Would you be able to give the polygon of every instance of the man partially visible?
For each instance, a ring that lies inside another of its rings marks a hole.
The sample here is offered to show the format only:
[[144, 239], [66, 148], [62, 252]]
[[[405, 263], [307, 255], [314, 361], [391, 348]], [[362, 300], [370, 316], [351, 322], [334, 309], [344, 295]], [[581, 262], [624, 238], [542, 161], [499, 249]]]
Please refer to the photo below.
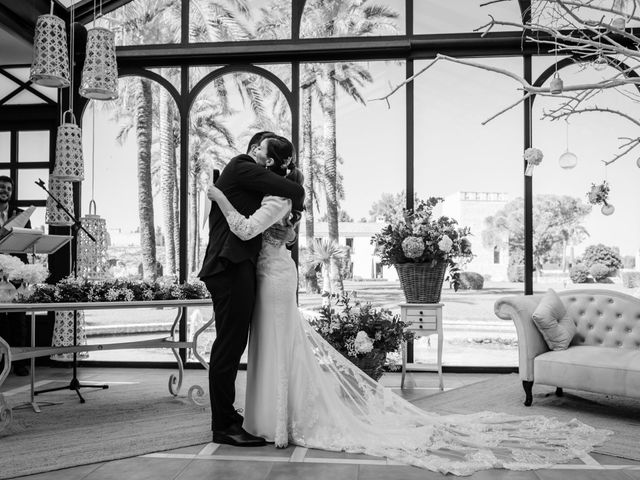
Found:
[[[29, 335], [27, 319], [25, 313], [21, 312], [0, 313], [0, 337], [4, 338], [12, 347], [23, 347], [29, 345]], [[14, 207], [10, 203], [13, 194], [14, 186], [13, 180], [7, 176], [0, 176], [0, 228], [10, 219], [23, 211]], [[25, 359], [13, 362], [13, 370], [16, 375], [21, 376], [25, 376], [29, 375], [29, 359]], [[24, 263], [28, 263], [26, 254], [11, 254], [21, 259]], [[30, 222], [26, 223], [25, 228], [31, 228]]]

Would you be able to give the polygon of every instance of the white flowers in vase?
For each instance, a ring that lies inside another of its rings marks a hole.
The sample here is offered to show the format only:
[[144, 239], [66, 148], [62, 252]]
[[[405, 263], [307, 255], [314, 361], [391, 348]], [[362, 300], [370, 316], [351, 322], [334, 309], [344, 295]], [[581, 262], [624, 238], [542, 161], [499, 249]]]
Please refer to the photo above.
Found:
[[45, 265], [40, 263], [30, 264], [24, 264], [20, 261], [20, 265], [9, 274], [9, 280], [13, 280], [17, 281], [20, 280], [25, 283], [31, 285], [44, 282], [49, 275], [49, 272]]
[[4, 254], [0, 254], [0, 276], [10, 278], [13, 272], [25, 265], [20, 259], [13, 256]]

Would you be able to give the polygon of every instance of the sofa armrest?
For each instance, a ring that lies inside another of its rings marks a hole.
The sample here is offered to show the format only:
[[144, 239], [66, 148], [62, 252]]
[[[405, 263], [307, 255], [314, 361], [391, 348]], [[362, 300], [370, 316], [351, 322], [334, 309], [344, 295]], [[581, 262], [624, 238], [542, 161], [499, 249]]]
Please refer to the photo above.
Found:
[[549, 351], [547, 344], [532, 320], [532, 315], [540, 300], [541, 296], [525, 296], [520, 295], [516, 296], [504, 297], [497, 299], [494, 306], [495, 314], [500, 318], [506, 320], [512, 320], [515, 324], [518, 340], [519, 362], [519, 375], [521, 380], [530, 381], [534, 381], [534, 358], [543, 353]]

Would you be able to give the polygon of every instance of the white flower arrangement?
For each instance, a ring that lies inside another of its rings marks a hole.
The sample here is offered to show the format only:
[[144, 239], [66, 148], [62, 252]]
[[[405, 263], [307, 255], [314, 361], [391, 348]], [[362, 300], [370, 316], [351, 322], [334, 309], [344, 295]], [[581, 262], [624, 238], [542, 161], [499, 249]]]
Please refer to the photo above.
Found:
[[357, 353], [362, 354], [370, 353], [373, 349], [373, 342], [371, 338], [367, 334], [365, 331], [359, 331], [356, 336], [354, 342], [354, 347]]
[[440, 241], [438, 242], [438, 246], [441, 251], [447, 253], [451, 251], [453, 245], [453, 241], [452, 240], [449, 236], [445, 235], [444, 235]]
[[525, 172], [525, 176], [531, 176], [533, 171], [533, 167], [542, 163], [543, 155], [542, 151], [536, 148], [531, 147], [526, 149], [523, 156], [526, 162], [527, 162], [527, 166]]
[[45, 265], [40, 263], [30, 264], [23, 264], [20, 262], [21, 265], [14, 269], [9, 275], [9, 280], [21, 280], [28, 284], [36, 284], [44, 282], [49, 275], [49, 272]]
[[409, 236], [402, 241], [401, 246], [404, 253], [407, 258], [415, 259], [420, 257], [424, 251], [425, 247], [424, 241], [420, 238], [415, 236]]
[[4, 254], [0, 254], [0, 276], [10, 277], [12, 273], [20, 268], [25, 265], [20, 259], [13, 256]]

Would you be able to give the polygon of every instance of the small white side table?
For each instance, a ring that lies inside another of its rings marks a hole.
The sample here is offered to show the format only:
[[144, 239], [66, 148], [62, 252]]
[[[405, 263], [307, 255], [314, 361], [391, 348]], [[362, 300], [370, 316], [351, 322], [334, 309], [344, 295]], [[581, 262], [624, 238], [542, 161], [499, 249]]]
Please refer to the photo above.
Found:
[[[415, 337], [424, 336], [437, 335], [437, 365], [432, 367], [437, 370], [426, 370], [428, 371], [437, 371], [439, 376], [439, 386], [440, 390], [444, 390], [442, 372], [442, 349], [443, 341], [442, 318], [442, 303], [427, 304], [409, 303], [403, 303], [399, 305], [401, 310], [401, 320], [409, 325], [405, 328], [413, 332]], [[404, 388], [407, 358], [407, 349], [406, 342], [403, 342], [402, 351], [402, 365], [401, 388]]]

